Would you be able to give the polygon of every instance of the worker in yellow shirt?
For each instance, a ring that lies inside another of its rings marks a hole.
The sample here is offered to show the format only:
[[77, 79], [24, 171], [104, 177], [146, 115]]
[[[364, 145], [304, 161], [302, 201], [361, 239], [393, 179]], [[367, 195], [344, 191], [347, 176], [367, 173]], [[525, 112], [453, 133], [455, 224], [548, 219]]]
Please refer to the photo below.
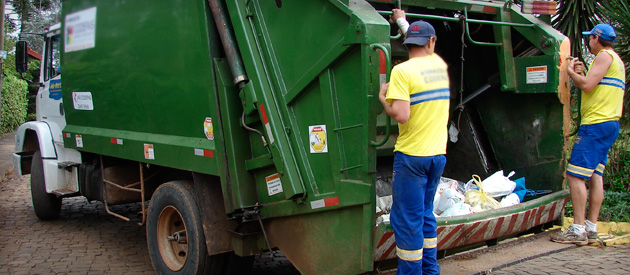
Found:
[[[582, 89], [581, 115], [581, 122], [566, 172], [574, 214], [574, 223], [567, 230], [552, 238], [552, 242], [571, 243], [582, 245], [597, 241], [597, 220], [604, 197], [603, 180], [602, 176], [607, 162], [608, 151], [619, 135], [619, 119], [622, 114], [623, 102], [625, 87], [625, 67], [623, 62], [613, 49], [616, 35], [613, 27], [607, 24], [598, 24], [590, 31], [582, 32], [589, 37], [589, 45], [591, 53], [597, 54], [586, 75], [578, 73], [574, 70], [575, 65], [583, 66], [582, 62], [573, 59], [568, 66], [568, 73], [578, 88]], [[589, 205], [588, 217], [585, 221], [586, 204], [588, 199]], [[588, 179], [589, 189], [588, 193], [584, 181]]]
[[[437, 225], [433, 210], [433, 199], [446, 163], [447, 129], [449, 110], [450, 89], [446, 63], [434, 52], [437, 36], [432, 25], [424, 21], [417, 21], [409, 25], [403, 45], [409, 49], [409, 60], [397, 65], [392, 69], [390, 82], [382, 85], [379, 94], [379, 99], [389, 116], [398, 121], [399, 133], [395, 146], [393, 185], [393, 202], [390, 219], [395, 234], [398, 263], [397, 274], [440, 274], [440, 268], [437, 262]], [[402, 10], [394, 10], [394, 15], [401, 14]], [[399, 19], [392, 16], [393, 21]]]

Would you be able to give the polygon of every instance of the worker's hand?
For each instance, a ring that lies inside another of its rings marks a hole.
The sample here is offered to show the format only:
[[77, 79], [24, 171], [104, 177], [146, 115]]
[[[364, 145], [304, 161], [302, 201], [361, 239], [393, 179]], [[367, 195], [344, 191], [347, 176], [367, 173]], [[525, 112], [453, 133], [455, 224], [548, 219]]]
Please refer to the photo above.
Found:
[[573, 69], [577, 74], [584, 75], [584, 63], [576, 58], [572, 60], [572, 67]]
[[402, 18], [406, 20], [406, 16], [404, 10], [400, 9], [393, 9], [392, 12], [392, 16], [391, 14], [390, 18], [394, 23], [396, 22], [398, 18]]
[[386, 104], [387, 103], [386, 98], [388, 88], [389, 84], [390, 83], [383, 83], [380, 88], [379, 95], [379, 100], [382, 104]]
[[571, 76], [572, 73], [577, 74], [583, 74], [584, 63], [583, 62], [578, 60], [578, 58], [574, 58], [570, 60], [568, 65], [567, 68], [569, 72], [569, 76]]

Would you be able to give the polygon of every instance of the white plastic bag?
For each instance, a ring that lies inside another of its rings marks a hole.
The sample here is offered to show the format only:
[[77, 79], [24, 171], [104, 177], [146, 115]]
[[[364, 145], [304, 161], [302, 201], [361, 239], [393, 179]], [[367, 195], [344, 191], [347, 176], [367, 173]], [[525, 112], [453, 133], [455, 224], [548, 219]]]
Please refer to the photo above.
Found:
[[512, 193], [508, 195], [501, 200], [500, 203], [502, 207], [506, 207], [518, 204], [520, 203], [520, 199], [518, 195], [516, 193]]
[[390, 196], [377, 197], [376, 201], [377, 207], [376, 212], [379, 213], [390, 213], [393, 202], [392, 195], [388, 195]]
[[435, 201], [434, 204], [434, 211], [436, 214], [440, 214], [446, 210], [459, 203], [464, 202], [465, 196], [457, 191], [456, 189], [448, 188], [442, 192], [436, 207]]
[[433, 212], [438, 215], [447, 209], [459, 202], [464, 202], [464, 197], [463, 193], [459, 192], [460, 186], [461, 185], [458, 181], [451, 179], [442, 177], [441, 182], [438, 186], [434, 199], [433, 204]]
[[499, 197], [505, 196], [512, 193], [516, 187], [516, 183], [508, 179], [516, 173], [512, 171], [508, 176], [504, 176], [503, 171], [504, 170], [500, 170], [495, 173], [484, 180], [483, 180], [481, 184], [484, 192], [489, 196], [494, 198]]
[[470, 214], [474, 212], [471, 205], [461, 202], [454, 205], [443, 212], [440, 216], [441, 217], [457, 216]]

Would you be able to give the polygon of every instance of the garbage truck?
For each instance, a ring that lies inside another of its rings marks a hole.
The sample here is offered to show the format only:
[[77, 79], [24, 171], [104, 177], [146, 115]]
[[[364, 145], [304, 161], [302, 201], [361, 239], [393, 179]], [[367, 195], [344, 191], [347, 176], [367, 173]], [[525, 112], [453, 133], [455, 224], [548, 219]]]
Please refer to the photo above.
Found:
[[[480, 245], [491, 245], [511, 237], [543, 230], [560, 221], [568, 193], [563, 184], [566, 148], [571, 125], [566, 59], [570, 54], [569, 39], [550, 26], [550, 15], [528, 13], [512, 1], [450, 0], [198, 0], [127, 1], [68, 0], [63, 3], [60, 23], [46, 29], [36, 120], [25, 123], [16, 131], [14, 165], [17, 176], [29, 174], [34, 212], [42, 220], [59, 218], [62, 199], [77, 196], [102, 203], [107, 213], [145, 227], [149, 256], [158, 274], [224, 273], [251, 265], [251, 256], [279, 249], [302, 274], [354, 274], [376, 271], [396, 262], [395, 242], [392, 226], [375, 211], [377, 197], [390, 195], [394, 144], [398, 133], [397, 123], [386, 115], [377, 99], [380, 83], [388, 80], [391, 67], [409, 58], [399, 28], [388, 20], [393, 8], [405, 9], [408, 21], [425, 20], [434, 26], [438, 37], [436, 51], [447, 62], [450, 81], [450, 131], [444, 177], [466, 182], [475, 174], [483, 178], [501, 169], [525, 178], [529, 190], [550, 190], [550, 194], [533, 196], [514, 206], [459, 216], [438, 218], [438, 247], [441, 257]], [[115, 212], [113, 205], [139, 203], [142, 210], [136, 215]], [[18, 42], [16, 67], [22, 71], [26, 70], [25, 42]]]

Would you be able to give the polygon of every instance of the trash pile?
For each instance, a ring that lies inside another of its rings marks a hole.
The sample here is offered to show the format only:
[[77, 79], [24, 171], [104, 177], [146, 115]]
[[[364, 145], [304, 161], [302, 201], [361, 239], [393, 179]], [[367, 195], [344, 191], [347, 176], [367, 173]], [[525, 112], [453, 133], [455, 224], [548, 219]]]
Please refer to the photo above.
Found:
[[[445, 217], [465, 215], [515, 205], [521, 203], [526, 195], [531, 196], [550, 193], [550, 190], [536, 191], [525, 189], [525, 178], [520, 178], [513, 181], [510, 179], [516, 172], [510, 172], [506, 177], [501, 169], [482, 181], [479, 176], [473, 175], [471, 180], [466, 183], [452, 179], [442, 177], [438, 186], [434, 199], [434, 215], [437, 217]], [[377, 188], [376, 213], [381, 215], [377, 218], [377, 223], [389, 221], [389, 215], [393, 200], [391, 193], [391, 184], [387, 190], [387, 180], [377, 179]], [[388, 192], [391, 195], [382, 195]]]

